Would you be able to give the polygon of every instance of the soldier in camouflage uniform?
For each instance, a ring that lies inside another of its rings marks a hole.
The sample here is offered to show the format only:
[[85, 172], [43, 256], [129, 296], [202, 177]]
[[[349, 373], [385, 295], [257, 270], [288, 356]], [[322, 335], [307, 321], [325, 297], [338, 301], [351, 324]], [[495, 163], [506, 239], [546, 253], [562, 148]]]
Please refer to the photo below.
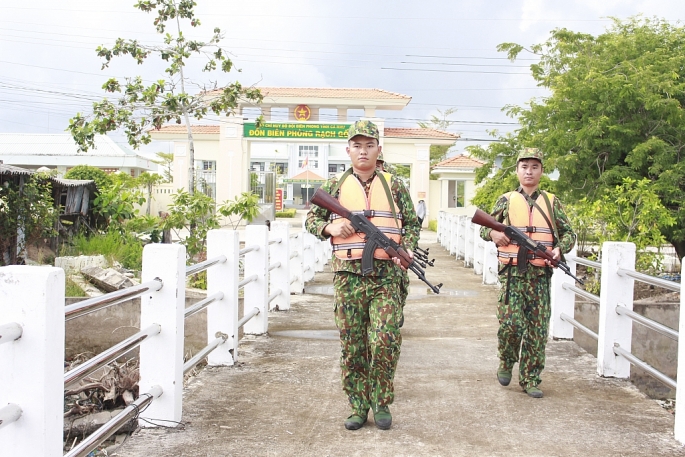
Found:
[[[378, 428], [387, 429], [391, 427], [392, 417], [388, 407], [394, 400], [393, 380], [400, 353], [401, 339], [399, 324], [401, 313], [400, 300], [403, 271], [398, 258], [384, 259], [374, 258], [373, 272], [366, 276], [361, 275], [361, 259], [349, 259], [334, 254], [331, 265], [334, 272], [334, 303], [335, 321], [339, 331], [341, 346], [340, 364], [343, 389], [348, 397], [352, 412], [345, 422], [347, 430], [358, 430], [366, 422], [369, 409], [373, 409], [375, 422]], [[387, 200], [382, 189], [373, 201], [369, 191], [377, 192], [378, 184], [386, 176], [376, 170], [376, 159], [381, 150], [378, 143], [379, 135], [376, 125], [369, 121], [358, 121], [349, 128], [347, 152], [352, 162], [351, 172], [340, 178], [350, 182], [344, 187], [336, 177], [323, 184], [322, 189], [342, 200], [342, 189], [361, 189], [351, 184], [358, 184], [366, 195], [366, 202]], [[391, 224], [399, 224], [401, 231], [396, 229], [396, 238], [401, 232], [401, 242], [411, 257], [419, 237], [419, 227], [410, 195], [400, 179], [391, 176], [389, 186], [392, 201], [385, 202], [386, 207], [393, 203], [397, 210]], [[308, 213], [306, 224], [307, 230], [321, 239], [331, 238], [339, 243], [358, 235], [347, 219], [338, 219], [326, 209], [314, 205]]]
[[[482, 226], [480, 234], [483, 239], [496, 242], [500, 263], [500, 281], [502, 285], [497, 313], [500, 325], [498, 333], [498, 353], [500, 361], [497, 376], [501, 385], [506, 386], [510, 383], [514, 364], [519, 361], [519, 384], [528, 395], [534, 398], [540, 398], [544, 395], [538, 386], [541, 382], [540, 375], [545, 365], [545, 352], [550, 316], [550, 281], [552, 269], [548, 261], [536, 257], [529, 252], [521, 252], [503, 233]], [[562, 258], [562, 253], [570, 252], [575, 242], [575, 234], [558, 198], [537, 188], [543, 172], [543, 154], [536, 148], [526, 148], [518, 154], [516, 171], [521, 185], [517, 190], [499, 197], [492, 212], [493, 217], [506, 225], [515, 225], [510, 220], [525, 221], [537, 221], [538, 227], [532, 222], [523, 223], [521, 229], [534, 239], [537, 234], [552, 251], [555, 259]], [[518, 203], [512, 207], [511, 202], [515, 199]]]

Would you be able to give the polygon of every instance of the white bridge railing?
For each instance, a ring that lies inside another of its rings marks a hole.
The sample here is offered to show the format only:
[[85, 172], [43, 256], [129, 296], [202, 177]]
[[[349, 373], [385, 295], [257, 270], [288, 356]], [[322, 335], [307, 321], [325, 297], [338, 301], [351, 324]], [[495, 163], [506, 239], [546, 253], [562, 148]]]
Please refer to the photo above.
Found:
[[[679, 333], [685, 332], [685, 312], [680, 313], [679, 332], [634, 312], [633, 307], [634, 281], [640, 281], [669, 290], [681, 292], [681, 284], [671, 281], [646, 275], [635, 271], [635, 244], [622, 242], [605, 242], [602, 246], [600, 263], [576, 256], [575, 249], [565, 256], [571, 272], [575, 274], [578, 263], [601, 271], [601, 294], [597, 296], [577, 287], [574, 280], [562, 271], [555, 269], [552, 277], [551, 292], [551, 316], [549, 334], [556, 339], [573, 339], [575, 328], [598, 340], [597, 357], [597, 374], [603, 377], [630, 378], [630, 364], [642, 369], [666, 385], [676, 390], [676, 407], [674, 435], [679, 442], [685, 444], [685, 389], [677, 389], [677, 382], [635, 356], [631, 352], [633, 321], [643, 325], [678, 342], [677, 378], [685, 381], [685, 339], [679, 339]], [[498, 284], [497, 248], [493, 242], [485, 242], [479, 237], [480, 226], [472, 223], [469, 217], [440, 212], [438, 218], [438, 242], [458, 259], [463, 259], [465, 267], [473, 267], [474, 273], [482, 276], [484, 284]], [[576, 295], [599, 304], [599, 331], [595, 333], [574, 319]], [[685, 294], [680, 293], [680, 310], [685, 309]], [[685, 274], [685, 266], [681, 261], [681, 279]]]
[[[264, 226], [246, 226], [245, 231], [245, 247], [241, 250], [238, 231], [218, 230], [210, 231], [207, 239], [207, 261], [186, 267], [185, 246], [173, 244], [149, 244], [143, 250], [142, 284], [65, 307], [65, 277], [62, 268], [23, 266], [0, 267], [0, 456], [38, 455], [48, 457], [62, 456], [64, 391], [103, 366], [139, 347], [140, 361], [139, 397], [119, 414], [69, 451], [67, 457], [86, 456], [127, 422], [138, 417], [146, 420], [144, 427], [181, 422], [183, 375], [206, 357], [208, 365], [232, 365], [238, 360], [239, 328], [246, 334], [262, 334], [267, 332], [269, 310], [289, 310], [291, 293], [303, 294], [305, 282], [321, 271], [330, 253], [330, 245], [303, 231], [292, 234], [288, 222], [271, 222], [271, 232]], [[141, 331], [64, 374], [65, 321], [117, 304], [141, 295]], [[206, 309], [208, 345], [187, 362], [183, 363], [184, 319]], [[207, 297], [185, 309], [185, 276], [207, 270]], [[243, 288], [243, 318], [239, 320], [239, 290]], [[239, 271], [242, 259], [244, 274], [241, 280]]]

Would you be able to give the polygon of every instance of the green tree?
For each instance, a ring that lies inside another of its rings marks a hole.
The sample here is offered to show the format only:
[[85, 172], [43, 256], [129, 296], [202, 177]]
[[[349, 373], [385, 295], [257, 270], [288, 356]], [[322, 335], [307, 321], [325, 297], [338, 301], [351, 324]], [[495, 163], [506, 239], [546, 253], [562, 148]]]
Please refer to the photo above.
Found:
[[138, 212], [134, 205], [142, 205], [145, 200], [140, 191], [134, 189], [126, 188], [121, 182], [101, 189], [94, 201], [94, 212], [104, 218], [107, 227], [123, 233], [125, 230], [125, 221], [135, 218]]
[[174, 157], [173, 153], [158, 152], [156, 155], [161, 160], [153, 160], [153, 163], [163, 166], [163, 176], [165, 181], [169, 183], [173, 183], [173, 167]]
[[147, 199], [146, 215], [149, 216], [152, 197], [153, 186], [159, 183], [164, 179], [161, 175], [148, 173], [149, 172], [142, 172], [137, 179], [137, 182], [140, 187], [144, 188], [147, 194]]
[[105, 172], [99, 168], [87, 165], [77, 165], [67, 171], [64, 176], [65, 179], [86, 180], [93, 180], [98, 188], [99, 190], [112, 185], [112, 178]]
[[[168, 207], [169, 215], [163, 222], [164, 229], [173, 229], [186, 247], [187, 256], [189, 261], [206, 252], [206, 239], [208, 231], [220, 227], [215, 211], [215, 203], [213, 199], [200, 192], [191, 194], [181, 189], [172, 196], [172, 204]], [[188, 231], [188, 236], [183, 237], [183, 231]]]
[[[244, 220], [248, 223], [252, 221], [259, 213], [259, 200], [256, 194], [249, 192], [243, 192], [240, 197], [233, 200], [226, 201], [218, 208], [218, 212], [224, 217], [228, 217], [233, 229], [236, 229], [240, 223]], [[235, 216], [239, 216], [236, 221], [232, 220]]]
[[[648, 179], [645, 190], [655, 193], [677, 223], [671, 225], [663, 218], [657, 220], [658, 229], [675, 248], [680, 258], [685, 255], [685, 208], [682, 204], [685, 194], [685, 163], [682, 152], [685, 147], [685, 52], [685, 28], [659, 19], [632, 18], [625, 21], [614, 19], [613, 25], [597, 37], [564, 29], [553, 30], [548, 41], [526, 49], [519, 44], [505, 43], [497, 47], [513, 60], [525, 50], [537, 55], [540, 60], [531, 66], [532, 75], [539, 85], [551, 91], [548, 96], [530, 101], [526, 107], [508, 106], [507, 112], [519, 121], [521, 127], [511, 144], [541, 148], [545, 153], [545, 169], [559, 171], [559, 180], [553, 184], [566, 202], [586, 197], [591, 202], [601, 201], [607, 190], [624, 184], [624, 177], [635, 180]], [[516, 149], [500, 150], [503, 164], [512, 163]], [[490, 153], [499, 147], [492, 145]]]
[[[188, 21], [191, 28], [197, 27], [201, 24], [195, 13], [196, 2], [192, 0], [141, 0], [133, 6], [146, 13], [157, 12], [154, 22], [157, 32], [163, 35], [163, 44], [145, 45], [135, 40], [118, 38], [112, 48], [97, 47], [97, 55], [105, 60], [101, 68], [107, 68], [114, 57], [128, 55], [141, 65], [150, 55], [156, 55], [169, 65], [165, 70], [167, 77], [146, 85], [140, 76], [128, 78], [122, 83], [116, 78], [111, 78], [105, 82], [102, 89], [111, 94], [123, 94], [115, 101], [108, 99], [94, 103], [92, 114], [85, 116], [80, 113], [70, 120], [69, 130], [81, 150], [85, 151], [94, 146], [94, 136], [123, 128], [130, 145], [136, 148], [151, 141], [149, 128], [159, 128], [166, 122], [184, 123], [187, 129], [189, 150], [189, 193], [193, 194], [195, 190], [194, 155], [194, 144], [190, 121], [191, 116], [199, 120], [209, 113], [230, 115], [243, 99], [257, 104], [263, 99], [257, 88], [244, 88], [238, 81], [219, 88], [216, 83], [210, 87], [189, 80], [184, 69], [194, 55], [206, 58], [206, 62], [202, 70], [209, 73], [218, 69], [226, 73], [231, 71], [233, 64], [226, 51], [218, 45], [223, 37], [220, 28], [215, 28], [208, 42], [187, 39], [181, 28], [181, 20]], [[201, 88], [197, 94], [190, 94], [185, 87], [191, 84]], [[169, 22], [177, 28], [174, 35], [166, 31]]]

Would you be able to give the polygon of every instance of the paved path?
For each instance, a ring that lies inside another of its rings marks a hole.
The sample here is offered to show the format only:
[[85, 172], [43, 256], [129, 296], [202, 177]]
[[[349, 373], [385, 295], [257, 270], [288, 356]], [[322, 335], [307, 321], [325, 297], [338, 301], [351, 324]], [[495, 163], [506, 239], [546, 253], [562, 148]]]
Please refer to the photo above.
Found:
[[[514, 383], [505, 389], [496, 382], [496, 288], [481, 285], [481, 280], [437, 245], [433, 232], [423, 232], [421, 247], [429, 247], [437, 265], [428, 271], [429, 280], [445, 283], [443, 295], [427, 295], [421, 281], [415, 281], [405, 312], [402, 352], [396, 377], [396, 400], [392, 407], [393, 425], [389, 431], [378, 430], [371, 419], [361, 430], [350, 432], [342, 427], [349, 408], [340, 387], [338, 361], [339, 349], [332, 312], [332, 296], [321, 294], [294, 295], [291, 311], [270, 314], [269, 335], [243, 339], [240, 346], [240, 364], [234, 367], [206, 369], [188, 382], [184, 398], [184, 430], [146, 429], [138, 432], [116, 452], [118, 456], [133, 457], [166, 456], [584, 456], [685, 456], [685, 450], [673, 439], [673, 415], [645, 396], [626, 381], [596, 377], [595, 359], [570, 341], [549, 341], [547, 367], [543, 374], [544, 399], [531, 399]], [[308, 287], [324, 293], [332, 282], [332, 273], [319, 274]]]

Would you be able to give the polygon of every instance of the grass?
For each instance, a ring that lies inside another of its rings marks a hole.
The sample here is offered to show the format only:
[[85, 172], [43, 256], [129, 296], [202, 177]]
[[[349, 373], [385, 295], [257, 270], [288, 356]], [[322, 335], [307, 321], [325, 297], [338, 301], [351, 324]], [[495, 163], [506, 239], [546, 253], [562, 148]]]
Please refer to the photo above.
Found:
[[68, 276], [66, 279], [65, 297], [85, 297], [87, 296], [83, 289], [74, 281]]
[[125, 268], [132, 270], [139, 271], [142, 267], [142, 257], [143, 245], [141, 241], [132, 236], [127, 236], [114, 232], [107, 232], [106, 234], [100, 235], [95, 235], [88, 237], [82, 234], [77, 235], [71, 239], [71, 244], [63, 247], [60, 253], [63, 256], [94, 255], [103, 255], [111, 263], [116, 260]]
[[290, 208], [282, 211], [277, 211], [275, 214], [277, 218], [291, 218], [295, 217], [296, 213], [296, 209], [294, 208]]
[[432, 231], [437, 232], [437, 220], [429, 220], [428, 225], [428, 230]]

